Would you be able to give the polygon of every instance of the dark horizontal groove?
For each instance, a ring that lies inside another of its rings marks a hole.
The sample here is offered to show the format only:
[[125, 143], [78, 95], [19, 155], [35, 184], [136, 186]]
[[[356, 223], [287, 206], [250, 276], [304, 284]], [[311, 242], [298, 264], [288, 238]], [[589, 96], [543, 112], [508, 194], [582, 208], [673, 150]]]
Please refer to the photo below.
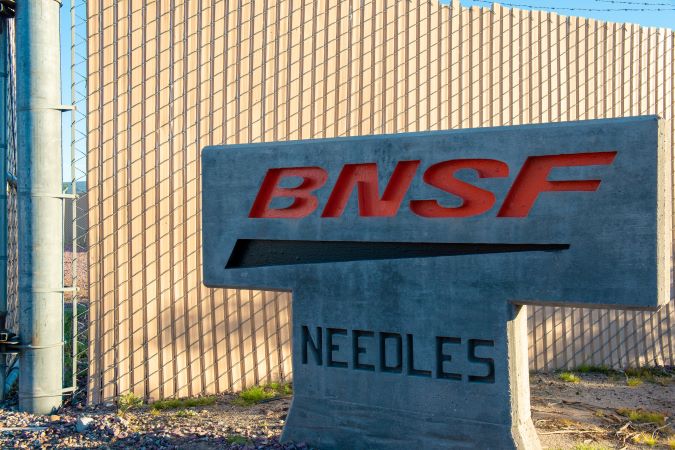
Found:
[[225, 268], [246, 268], [285, 265], [330, 263], [354, 261], [437, 257], [480, 254], [524, 252], [559, 251], [570, 249], [570, 244], [510, 244], [488, 243], [439, 243], [393, 242], [341, 241], [275, 240], [238, 239]]

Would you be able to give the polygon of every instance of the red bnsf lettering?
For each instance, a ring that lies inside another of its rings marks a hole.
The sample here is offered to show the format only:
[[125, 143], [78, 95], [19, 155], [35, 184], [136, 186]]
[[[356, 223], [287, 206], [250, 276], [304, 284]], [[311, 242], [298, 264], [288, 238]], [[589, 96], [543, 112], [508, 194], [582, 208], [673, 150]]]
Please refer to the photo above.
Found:
[[[296, 168], [277, 168], [268, 170], [249, 214], [249, 218], [302, 218], [307, 216], [315, 210], [318, 204], [317, 198], [311, 193], [322, 187], [328, 178], [328, 174], [324, 169], [317, 167], [300, 167]], [[275, 197], [288, 197], [293, 199], [293, 203], [289, 206], [284, 208], [270, 208], [270, 204]], [[284, 188], [279, 186], [280, 181], [287, 177], [300, 177], [302, 181], [296, 188]]]
[[378, 169], [376, 163], [358, 164], [348, 164], [344, 166], [337, 180], [334, 188], [322, 213], [322, 217], [337, 217], [341, 216], [356, 186], [358, 194], [359, 215], [363, 217], [390, 217], [396, 215], [415, 175], [420, 162], [420, 160], [399, 162], [394, 170], [381, 199], [379, 195], [378, 178]]
[[[394, 169], [382, 195], [380, 196], [378, 166], [374, 163], [346, 164], [342, 168], [321, 215], [326, 218], [340, 217], [356, 189], [360, 217], [392, 217], [397, 214], [420, 165], [420, 160], [399, 162]], [[442, 206], [442, 199], [412, 199], [409, 205], [414, 214], [428, 218], [460, 218], [481, 215], [493, 208], [496, 200], [493, 192], [456, 178], [456, 171], [467, 169], [475, 171], [479, 178], [504, 178], [509, 176], [509, 166], [504, 162], [493, 159], [458, 159], [441, 162], [429, 167], [423, 174], [423, 179], [426, 184], [462, 199], [462, 204], [455, 207]], [[528, 158], [514, 182], [498, 212], [497, 217], [527, 217], [541, 193], [569, 191], [591, 192], [598, 190], [601, 180], [569, 180], [549, 181], [548, 177], [552, 169], [560, 167], [611, 165], [617, 152], [602, 152], [536, 156]], [[318, 198], [312, 193], [324, 186], [328, 178], [328, 173], [320, 167], [299, 167], [295, 168], [276, 168], [268, 170], [249, 214], [249, 218], [303, 218], [314, 212], [318, 205]], [[282, 208], [274, 208], [270, 206], [274, 198], [292, 198], [292, 205]], [[300, 185], [290, 188], [280, 186], [283, 178], [301, 178]]]
[[589, 166], [598, 165], [610, 165], [616, 156], [616, 152], [598, 152], [594, 153], [584, 153], [538, 156], [529, 157], [526, 161], [507, 196], [499, 212], [497, 217], [527, 217], [540, 193], [544, 192], [565, 191], [596, 191], [600, 184], [601, 180], [579, 180], [551, 181], [547, 179], [550, 172], [554, 167]]
[[457, 171], [463, 169], [471, 169], [477, 172], [480, 178], [508, 177], [509, 171], [508, 165], [501, 161], [490, 159], [463, 159], [461, 160], [451, 160], [432, 165], [425, 172], [423, 178], [426, 183], [446, 192], [460, 197], [463, 201], [462, 205], [458, 207], [442, 207], [437, 200], [411, 200], [410, 205], [411, 210], [416, 214], [423, 217], [434, 218], [469, 217], [479, 215], [491, 209], [496, 201], [495, 195], [491, 192], [455, 178], [454, 176]]

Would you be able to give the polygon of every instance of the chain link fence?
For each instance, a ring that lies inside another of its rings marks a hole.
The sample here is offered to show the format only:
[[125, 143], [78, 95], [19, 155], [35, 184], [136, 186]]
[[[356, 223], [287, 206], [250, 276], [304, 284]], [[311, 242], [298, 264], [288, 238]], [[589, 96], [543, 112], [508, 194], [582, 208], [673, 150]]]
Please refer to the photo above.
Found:
[[[71, 0], [71, 86], [70, 147], [63, 150], [67, 167], [63, 192], [74, 197], [65, 201], [65, 286], [73, 288], [65, 294], [65, 385], [75, 402], [85, 402], [88, 381], [91, 399], [99, 401], [129, 390], [155, 398], [226, 390], [289, 374], [290, 300], [286, 294], [205, 290], [199, 284], [197, 150], [203, 143], [239, 142], [580, 119], [656, 113], [672, 118], [675, 101], [673, 32], [498, 8], [492, 10], [412, 3], [381, 8], [379, 4], [282, 3], [264, 9], [259, 2], [194, 4], [173, 0], [169, 5], [147, 0], [139, 3]], [[627, 312], [538, 306], [530, 311], [530, 360], [533, 370], [548, 370], [588, 363], [615, 366], [673, 363], [675, 308], [672, 304], [658, 312]], [[16, 79], [14, 20], [4, 20], [9, 38], [7, 57], [7, 175], [8, 216], [7, 265], [8, 329], [18, 334], [18, 273], [16, 163]], [[89, 193], [86, 172], [94, 174], [94, 305], [99, 311], [90, 318], [89, 272]], [[118, 27], [119, 36], [102, 40], [102, 33]], [[97, 86], [87, 86], [90, 73]], [[87, 17], [96, 21], [88, 31]], [[98, 47], [89, 49], [90, 37]], [[9, 356], [9, 371], [16, 359]], [[93, 114], [87, 123], [88, 106]]]
[[[86, 0], [72, 0], [71, 5], [71, 48], [61, 50], [71, 52], [71, 99], [74, 109], [70, 114], [71, 133], [70, 146], [63, 149], [65, 165], [64, 176], [64, 193], [73, 196], [64, 200], [64, 284], [66, 288], [64, 308], [64, 387], [70, 401], [84, 402], [86, 398], [88, 325], [87, 227], [86, 170], [86, 149], [87, 71], [86, 63], [87, 57]], [[6, 328], [15, 334], [19, 334], [18, 261], [17, 169], [16, 76], [16, 51], [14, 19], [2, 19], [3, 31], [8, 34], [7, 59], [7, 112], [6, 116], [7, 144], [7, 228], [7, 310]], [[8, 373], [16, 369], [17, 355], [8, 355]]]
[[69, 164], [63, 191], [73, 197], [64, 202], [64, 264], [64, 285], [71, 290], [65, 294], [64, 341], [65, 374], [64, 382], [72, 391], [71, 403], [82, 403], [86, 402], [86, 392], [88, 357], [88, 312], [89, 302], [87, 256], [88, 207], [87, 202], [86, 170], [87, 156], [87, 44], [87, 0], [71, 0], [70, 9], [70, 38], [71, 78], [70, 95], [73, 109], [70, 113], [70, 147], [63, 150]]
[[[16, 62], [15, 29], [14, 19], [7, 18], [3, 20], [6, 29], [2, 31], [7, 33], [7, 54], [2, 56], [7, 58], [7, 88], [6, 97], [7, 101], [6, 124], [7, 147], [6, 152], [6, 181], [5, 185], [7, 197], [7, 291], [7, 315], [5, 323], [5, 328], [18, 335], [19, 320], [18, 287], [18, 225], [16, 176], [17, 172], [17, 130], [16, 97]], [[18, 354], [2, 355], [7, 361], [6, 371], [8, 375], [14, 371], [18, 371]]]
[[[200, 149], [211, 144], [260, 142], [565, 121], [656, 114], [671, 120], [675, 106], [674, 32], [520, 9], [466, 7], [457, 2], [413, 1], [213, 0], [201, 2], [178, 0], [90, 0], [88, 5], [89, 105], [89, 221], [90, 287], [89, 398], [94, 404], [131, 391], [146, 398], [178, 397], [232, 390], [290, 375], [290, 298], [287, 294], [205, 288], [201, 282]], [[675, 308], [672, 304], [655, 313], [546, 307], [530, 308], [530, 362], [534, 370], [547, 370], [591, 363], [617, 366], [673, 363]]]

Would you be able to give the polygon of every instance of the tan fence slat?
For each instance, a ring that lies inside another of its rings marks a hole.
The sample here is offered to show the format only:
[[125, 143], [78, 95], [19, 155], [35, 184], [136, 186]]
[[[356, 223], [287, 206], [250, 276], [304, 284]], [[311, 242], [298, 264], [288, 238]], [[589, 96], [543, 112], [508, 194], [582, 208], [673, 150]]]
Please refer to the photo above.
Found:
[[[205, 145], [530, 123], [650, 114], [672, 119], [675, 96], [673, 32], [496, 6], [492, 9], [416, 0], [410, 2], [281, 0], [133, 1], [88, 1], [89, 65], [88, 157], [90, 316], [89, 400], [98, 403], [129, 391], [154, 399], [235, 390], [291, 375], [290, 293], [214, 290], [201, 286], [200, 171], [199, 153]], [[656, 312], [639, 313], [548, 307], [530, 307], [530, 359], [533, 370], [548, 370], [588, 363], [621, 367], [630, 364], [674, 364], [675, 307], [669, 305]]]

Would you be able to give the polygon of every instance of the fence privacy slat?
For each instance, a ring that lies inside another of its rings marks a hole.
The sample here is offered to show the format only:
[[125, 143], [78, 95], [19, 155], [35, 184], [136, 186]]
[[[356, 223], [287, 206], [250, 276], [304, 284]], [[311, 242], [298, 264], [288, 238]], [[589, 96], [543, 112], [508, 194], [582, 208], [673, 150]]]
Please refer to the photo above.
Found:
[[[97, 403], [130, 391], [152, 399], [220, 392], [291, 377], [291, 295], [284, 293], [208, 289], [201, 285], [200, 149], [208, 145], [504, 125], [653, 114], [672, 119], [675, 102], [674, 31], [505, 8], [464, 8], [459, 2], [411, 1], [208, 0], [88, 1], [88, 73], [89, 77], [88, 148], [90, 319], [88, 400]], [[643, 364], [675, 364], [675, 307], [672, 303], [657, 312], [624, 312], [548, 307], [530, 307], [530, 365], [536, 371], [586, 364], [621, 366]]]

